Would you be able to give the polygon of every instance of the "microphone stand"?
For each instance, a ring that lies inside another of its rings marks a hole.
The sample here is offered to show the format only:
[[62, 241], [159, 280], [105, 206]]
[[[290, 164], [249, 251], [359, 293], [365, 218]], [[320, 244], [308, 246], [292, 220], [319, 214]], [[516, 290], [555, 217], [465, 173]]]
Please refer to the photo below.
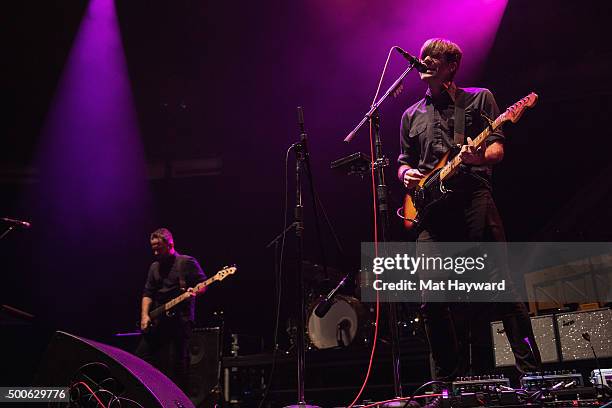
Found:
[[599, 359], [596, 353], [593, 345], [591, 341], [591, 337], [589, 333], [585, 332], [586, 333], [582, 333], [582, 338], [588, 342], [594, 356], [596, 363], [597, 369], [599, 373], [600, 380], [602, 385], [602, 389], [609, 388], [607, 384], [607, 380], [605, 380], [601, 370]]
[[[348, 143], [354, 138], [356, 134], [366, 122], [370, 122], [374, 133], [375, 155], [373, 164], [374, 168], [376, 183], [376, 206], [380, 221], [379, 226], [381, 233], [381, 237], [380, 242], [388, 242], [389, 222], [388, 188], [385, 182], [384, 167], [389, 166], [389, 160], [384, 156], [380, 131], [380, 117], [378, 111], [379, 107], [394, 90], [398, 88], [404, 78], [415, 66], [410, 65], [388, 89], [384, 95], [372, 105], [370, 109], [359, 123], [346, 137], [344, 141]], [[392, 361], [395, 397], [402, 397], [402, 388], [401, 384], [399, 334], [398, 327], [397, 308], [397, 304], [393, 302], [388, 302], [389, 312], [389, 328], [391, 333]]]
[[302, 171], [309, 169], [309, 157], [307, 145], [307, 136], [304, 129], [303, 111], [301, 107], [298, 107], [298, 121], [300, 128], [300, 141], [294, 144], [294, 149], [296, 156], [296, 194], [294, 215], [294, 219], [296, 242], [296, 252], [298, 277], [297, 281], [298, 285], [298, 301], [296, 306], [298, 315], [298, 324], [296, 340], [297, 356], [297, 386], [298, 400], [297, 404], [284, 407], [287, 408], [318, 408], [320, 407], [306, 404], [305, 399], [304, 371], [305, 363], [305, 311], [303, 254], [303, 232], [304, 228], [303, 219], [302, 186]]
[[398, 87], [406, 76], [414, 67], [411, 65], [405, 70], [395, 82], [391, 85], [383, 96], [376, 102], [372, 106], [370, 110], [366, 113], [364, 117], [352, 131], [345, 137], [344, 141], [348, 143], [352, 141], [356, 134], [366, 122], [371, 120], [372, 117], [379, 107], [394, 90], [398, 88]]

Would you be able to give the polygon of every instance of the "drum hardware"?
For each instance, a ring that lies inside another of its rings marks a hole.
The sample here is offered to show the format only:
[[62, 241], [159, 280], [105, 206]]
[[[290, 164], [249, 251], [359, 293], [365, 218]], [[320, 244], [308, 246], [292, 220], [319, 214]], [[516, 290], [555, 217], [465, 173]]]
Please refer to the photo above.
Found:
[[351, 341], [345, 341], [344, 337], [348, 338], [349, 340], [351, 324], [350, 321], [346, 320], [342, 320], [337, 326], [337, 338], [338, 346], [341, 347], [345, 347], [349, 345]]

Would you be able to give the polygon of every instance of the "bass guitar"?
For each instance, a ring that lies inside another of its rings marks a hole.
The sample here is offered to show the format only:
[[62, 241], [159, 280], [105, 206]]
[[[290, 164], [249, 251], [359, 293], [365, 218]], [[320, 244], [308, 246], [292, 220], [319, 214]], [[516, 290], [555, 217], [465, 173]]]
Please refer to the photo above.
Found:
[[[448, 196], [453, 191], [447, 188], [445, 183], [454, 175], [456, 174], [462, 161], [459, 155], [450, 158], [453, 151], [449, 150], [442, 158], [435, 167], [420, 180], [417, 186], [406, 194], [403, 209], [403, 218], [406, 229], [411, 230], [417, 226], [424, 218], [431, 206]], [[494, 120], [490, 122], [486, 129], [481, 132], [473, 141], [474, 146], [479, 147], [484, 145], [489, 135], [501, 126], [504, 122], [509, 121], [516, 123], [520, 118], [526, 109], [534, 106], [539, 96], [533, 92], [511, 106]]]
[[[165, 303], [155, 308], [148, 313], [151, 320], [151, 323], [148, 329], [155, 326], [160, 321], [158, 320], [165, 316], [169, 317], [173, 316], [174, 312], [172, 309], [182, 302], [192, 297], [192, 293], [186, 291], [180, 295]], [[192, 289], [196, 293], [202, 290], [216, 281], [220, 281], [224, 279], [228, 276], [234, 274], [237, 270], [236, 265], [231, 267], [226, 267], [218, 271], [215, 275], [196, 285]]]

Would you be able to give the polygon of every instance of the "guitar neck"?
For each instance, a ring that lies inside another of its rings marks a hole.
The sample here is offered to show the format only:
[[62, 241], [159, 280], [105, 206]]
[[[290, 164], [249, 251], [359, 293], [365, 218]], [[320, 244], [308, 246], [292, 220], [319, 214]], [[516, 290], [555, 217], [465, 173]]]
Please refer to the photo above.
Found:
[[[473, 146], [479, 147], [485, 144], [486, 140], [490, 135], [494, 131], [506, 120], [503, 114], [498, 116], [494, 121], [473, 140]], [[455, 174], [462, 162], [460, 155], [457, 155], [452, 159], [444, 166], [440, 172], [440, 180], [443, 181], [448, 178]]]
[[[153, 319], [158, 317], [164, 313], [177, 305], [192, 296], [190, 293], [185, 292], [177, 297], [162, 305], [156, 308], [148, 314]], [[216, 275], [198, 284], [193, 288], [195, 292], [198, 292], [218, 279], [217, 275]]]

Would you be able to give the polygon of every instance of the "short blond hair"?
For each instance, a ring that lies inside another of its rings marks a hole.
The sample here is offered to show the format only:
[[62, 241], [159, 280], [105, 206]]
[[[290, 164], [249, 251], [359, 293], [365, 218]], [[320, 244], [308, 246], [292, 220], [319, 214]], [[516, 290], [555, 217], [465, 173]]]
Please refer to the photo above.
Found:
[[459, 67], [463, 53], [459, 46], [455, 43], [449, 40], [442, 38], [433, 38], [425, 41], [421, 49], [420, 58], [424, 59], [428, 56], [432, 58], [439, 58], [444, 57], [445, 61], [449, 63], [455, 62], [457, 64], [457, 68], [453, 74], [453, 77]]

